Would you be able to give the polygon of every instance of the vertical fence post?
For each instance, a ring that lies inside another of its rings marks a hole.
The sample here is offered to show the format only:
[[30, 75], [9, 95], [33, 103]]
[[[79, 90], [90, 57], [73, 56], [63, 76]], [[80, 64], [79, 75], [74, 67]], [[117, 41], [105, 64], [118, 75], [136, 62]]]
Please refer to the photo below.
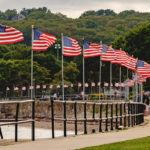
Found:
[[55, 138], [54, 131], [54, 104], [53, 106], [54, 102], [52, 98], [51, 100], [51, 118], [52, 132], [52, 138]]
[[77, 103], [75, 101], [74, 106], [74, 112], [75, 124], [75, 135], [77, 135]]
[[66, 132], [66, 101], [63, 102], [63, 106], [64, 110], [63, 108], [64, 112], [64, 137], [68, 136], [67, 135]]
[[19, 141], [18, 140], [18, 119], [19, 107], [19, 103], [17, 103], [16, 106], [16, 110], [15, 123], [16, 121], [15, 128], [15, 142]]
[[131, 104], [131, 126], [133, 127], [134, 122], [133, 121], [133, 104]]
[[126, 103], [124, 103], [124, 127], [126, 127]]
[[120, 124], [122, 127], [122, 102], [120, 105]]
[[136, 125], [138, 125], [138, 102], [136, 105]]
[[136, 104], [133, 104], [134, 108], [134, 127], [136, 124]]
[[95, 119], [95, 103], [93, 103], [93, 119]]
[[130, 103], [128, 103], [128, 127], [130, 127]]
[[116, 127], [114, 128], [118, 129], [118, 104], [117, 102], [115, 106], [116, 108]]
[[87, 103], [85, 101], [84, 106], [84, 134], [87, 134], [87, 121], [86, 118], [87, 120], [86, 115], [86, 107]]
[[32, 104], [32, 141], [36, 140], [35, 139], [35, 101], [33, 101]]
[[106, 121], [105, 119], [106, 125], [105, 123], [106, 127], [105, 125], [105, 131], [108, 131], [108, 102], [106, 105], [106, 115], [105, 113], [106, 117]]
[[99, 107], [99, 132], [102, 132], [102, 105], [103, 107], [102, 102]]
[[3, 138], [3, 136], [2, 131], [0, 126], [0, 136], [2, 140]]
[[145, 105], [143, 104], [141, 104], [142, 110], [141, 114], [142, 113], [143, 113], [142, 118], [142, 124], [144, 121], [144, 113]]
[[111, 105], [111, 130], [113, 130], [113, 102]]

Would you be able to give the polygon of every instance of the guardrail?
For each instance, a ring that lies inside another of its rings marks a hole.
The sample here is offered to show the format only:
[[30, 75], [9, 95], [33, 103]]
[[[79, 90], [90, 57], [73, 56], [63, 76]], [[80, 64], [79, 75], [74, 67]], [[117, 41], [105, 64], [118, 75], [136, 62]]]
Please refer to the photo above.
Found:
[[[106, 102], [108, 103], [102, 102], [97, 102], [77, 101], [62, 101], [54, 100], [56, 101], [51, 100], [51, 116], [52, 134], [52, 138], [55, 138], [55, 121], [63, 121], [63, 125], [64, 137], [68, 136], [67, 135], [67, 121], [74, 121], [74, 132], [76, 136], [78, 133], [78, 122], [83, 122], [84, 130], [84, 134], [87, 134], [87, 122], [90, 121], [98, 121], [98, 132], [103, 132], [102, 125], [104, 126], [105, 124], [105, 131], [117, 129], [121, 126], [125, 127], [124, 128], [128, 127], [132, 127], [136, 125], [140, 124], [144, 122], [144, 105], [143, 103], [127, 102]], [[56, 103], [58, 103], [62, 104], [63, 109], [63, 113], [61, 118], [56, 118], [55, 115], [58, 112], [55, 112], [54, 108], [54, 104]], [[67, 118], [67, 113], [66, 108], [67, 104], [73, 104], [74, 114], [73, 118]], [[84, 110], [83, 111], [83, 117], [78, 118], [77, 105], [83, 105]], [[92, 118], [88, 118], [87, 113], [87, 105], [92, 105]], [[95, 115], [95, 109], [97, 105], [99, 108], [99, 117], [96, 118]], [[110, 112], [109, 116], [108, 113], [108, 112]], [[107, 128], [110, 127], [110, 129]]]
[[[5, 105], [10, 104], [16, 104], [16, 112], [15, 119], [13, 120], [4, 120], [0, 119], [0, 135], [1, 139], [3, 139], [3, 135], [2, 133], [1, 126], [10, 125], [15, 125], [15, 142], [19, 141], [18, 140], [18, 124], [28, 123], [31, 122], [32, 126], [31, 128], [32, 134], [31, 138], [34, 142], [35, 138], [35, 119], [34, 121], [35, 117], [35, 101], [33, 100], [23, 100], [25, 101], [21, 100], [23, 101], [4, 101], [0, 102], [0, 105], [7, 104]], [[25, 120], [18, 120], [19, 106], [23, 103], [31, 103], [32, 107], [31, 108], [32, 116], [31, 114], [31, 119]]]

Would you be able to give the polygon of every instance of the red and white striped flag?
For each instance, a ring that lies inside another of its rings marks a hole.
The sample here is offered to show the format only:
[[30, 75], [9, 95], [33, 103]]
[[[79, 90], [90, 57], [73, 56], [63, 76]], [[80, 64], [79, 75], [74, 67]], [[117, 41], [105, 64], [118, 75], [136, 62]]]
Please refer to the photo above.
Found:
[[114, 60], [110, 62], [112, 62], [113, 63], [122, 65], [122, 62], [123, 64], [126, 60], [126, 53], [125, 52], [120, 50], [116, 50], [115, 53], [116, 56]]
[[36, 85], [36, 89], [40, 89], [40, 85]]
[[88, 83], [85, 83], [85, 87], [88, 87], [89, 86]]
[[96, 84], [99, 86], [102, 84], [99, 82]]
[[30, 90], [34, 89], [34, 86], [30, 86], [29, 88]]
[[9, 26], [5, 26], [0, 24], [0, 44], [9, 44], [19, 42], [23, 40], [24, 38], [22, 32], [21, 32], [18, 30], [14, 28]]
[[116, 57], [115, 50], [110, 46], [106, 47], [108, 46], [102, 45], [103, 47], [101, 56], [101, 60], [104, 61], [114, 61]]
[[6, 91], [9, 91], [11, 89], [8, 87], [7, 86]]
[[66, 84], [65, 83], [64, 88], [68, 88], [68, 85]]
[[95, 83], [93, 81], [91, 85], [93, 88], [95, 85]]
[[81, 48], [77, 41], [74, 39], [70, 37], [64, 36], [63, 37], [63, 56], [77, 56], [81, 55]]
[[81, 87], [83, 85], [80, 83], [78, 83], [78, 87]]
[[125, 87], [125, 84], [123, 83], [121, 83], [121, 87]]
[[43, 89], [46, 89], [46, 85], [43, 85]]
[[25, 85], [24, 87], [23, 85], [22, 90], [25, 91], [26, 89]]
[[119, 87], [119, 83], [115, 83], [115, 87]]
[[55, 43], [56, 39], [56, 37], [52, 35], [45, 33], [42, 32], [36, 29], [33, 29], [33, 42], [32, 40], [33, 44], [32, 50], [35, 51], [46, 51], [48, 47]]
[[146, 77], [150, 77], [150, 64], [146, 63], [145, 61], [139, 60], [137, 62], [137, 73], [142, 76], [142, 78]]
[[57, 85], [56, 88], [60, 88], [60, 85]]
[[85, 41], [84, 41], [83, 45], [84, 43], [84, 58], [93, 57], [100, 56], [101, 55], [102, 47], [100, 45], [93, 43], [89, 43]]
[[109, 85], [106, 81], [104, 84], [105, 87], [108, 87]]
[[20, 89], [18, 87], [14, 87], [14, 91], [18, 91]]
[[50, 85], [49, 88], [52, 89], [53, 87], [53, 85]]

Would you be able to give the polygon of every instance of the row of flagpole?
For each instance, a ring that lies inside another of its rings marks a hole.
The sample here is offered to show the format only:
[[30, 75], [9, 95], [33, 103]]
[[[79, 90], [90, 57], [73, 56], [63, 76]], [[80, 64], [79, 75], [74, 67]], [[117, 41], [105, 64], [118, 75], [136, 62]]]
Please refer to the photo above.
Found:
[[[64, 45], [63, 42], [64, 44], [63, 38], [63, 33], [61, 34], [62, 44], [62, 97], [64, 101], [64, 65], [63, 50], [64, 49], [63, 46]], [[82, 92], [83, 96], [83, 100], [85, 100], [85, 67], [84, 52], [84, 43], [83, 46], [83, 94]], [[31, 52], [31, 86], [33, 86], [33, 51], [32, 49]], [[110, 100], [111, 98], [111, 92], [112, 76], [112, 64], [110, 60], [110, 92], [109, 90], [110, 94]], [[101, 57], [100, 55], [99, 70], [99, 82], [101, 83], [101, 70], [102, 64]], [[33, 32], [34, 27], [32, 24], [32, 26], [32, 48], [33, 50], [34, 30]], [[101, 85], [99, 87], [99, 101], [100, 99]], [[31, 99], [33, 99], [33, 89], [31, 89]], [[122, 80], [121, 79], [121, 65], [120, 68], [120, 84]], [[136, 92], [134, 93], [137, 93], [137, 82], [136, 84], [136, 88], [135, 86], [136, 90], [135, 90]], [[127, 70], [127, 80], [128, 78], [128, 68]], [[141, 84], [141, 92], [142, 90], [142, 82]], [[102, 42], [100, 42], [100, 45], [102, 45]]]
[[[34, 54], [33, 51], [43, 51], [45, 50], [56, 41], [56, 37], [52, 35], [49, 35], [38, 30], [34, 28], [34, 25], [32, 25], [32, 41], [31, 46], [32, 44], [31, 57], [31, 86], [33, 86], [33, 79], [34, 81], [33, 74], [33, 54]], [[0, 25], [1, 31], [2, 29], [2, 35], [0, 32], [0, 36], [8, 37], [6, 38], [8, 39], [6, 42], [5, 38], [2, 39], [1, 44], [8, 44], [22, 41], [24, 38], [23, 39], [23, 34], [19, 31], [11, 27]], [[64, 48], [64, 39], [63, 34], [61, 34], [62, 42], [62, 91], [63, 101], [64, 99], [64, 64], [63, 60]], [[110, 96], [111, 98], [111, 93], [112, 75], [112, 64], [111, 60], [101, 60], [101, 55], [100, 58], [99, 82], [101, 83], [101, 71], [102, 61], [110, 61]], [[85, 100], [85, 65], [84, 54], [85, 48], [83, 43], [83, 100]], [[15, 30], [15, 31], [18, 34], [12, 42], [11, 38], [12, 38], [11, 32]], [[136, 82], [135, 87], [135, 95], [137, 98], [138, 87]], [[31, 91], [31, 99], [33, 99], [33, 88]], [[120, 84], [121, 82], [121, 65], [120, 67]], [[101, 91], [101, 86], [99, 86], [99, 94]], [[127, 80], [128, 78], [128, 68], [127, 70]], [[141, 83], [141, 93], [142, 91], [142, 81]], [[144, 74], [144, 78], [146, 76], [147, 78], [147, 74]], [[9, 36], [7, 33], [10, 32]], [[99, 44], [102, 45], [102, 42]], [[6, 36], [5, 33], [5, 31], [6, 32]], [[35, 43], [33, 42], [36, 41]], [[143, 64], [145, 63], [144, 61]], [[47, 41], [48, 40], [50, 41]], [[149, 75], [148, 76], [149, 78]], [[7, 30], [7, 32], [6, 31]]]

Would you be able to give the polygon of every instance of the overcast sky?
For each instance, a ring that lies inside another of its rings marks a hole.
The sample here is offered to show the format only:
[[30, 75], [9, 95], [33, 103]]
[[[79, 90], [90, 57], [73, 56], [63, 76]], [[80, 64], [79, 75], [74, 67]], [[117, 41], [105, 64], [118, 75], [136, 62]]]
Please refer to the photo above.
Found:
[[91, 10], [107, 9], [111, 9], [118, 13], [119, 12], [125, 10], [130, 10], [132, 9], [137, 11], [146, 12], [150, 12], [150, 0], [0, 0], [0, 10], [3, 11], [7, 10], [8, 9], [16, 9], [19, 11], [23, 8], [44, 7], [44, 6], [51, 10], [52, 12], [57, 13], [55, 12], [60, 12], [63, 14], [73, 18], [79, 17], [84, 11]]

